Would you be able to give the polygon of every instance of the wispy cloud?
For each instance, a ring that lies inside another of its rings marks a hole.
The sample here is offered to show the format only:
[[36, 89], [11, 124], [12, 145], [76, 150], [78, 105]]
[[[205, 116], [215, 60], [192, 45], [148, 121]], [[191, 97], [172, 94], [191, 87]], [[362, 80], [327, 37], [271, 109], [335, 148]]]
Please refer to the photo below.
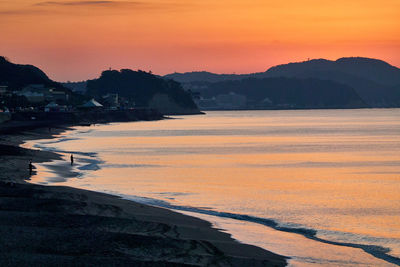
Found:
[[101, 0], [95, 0], [93, 1], [88, 0], [84, 1], [47, 1], [39, 2], [32, 4], [28, 6], [20, 6], [20, 8], [11, 9], [5, 10], [0, 10], [0, 15], [6, 16], [21, 15], [39, 14], [54, 13], [53, 9], [50, 13], [49, 8], [56, 7], [62, 8], [85, 7], [113, 7], [117, 8], [122, 6], [140, 8], [138, 7], [144, 8], [146, 4], [145, 2], [135, 1], [123, 1]]
[[99, 1], [93, 0], [95, 1], [48, 1], [35, 3], [34, 6], [114, 6], [118, 5], [118, 6], [122, 5], [137, 6], [143, 6], [147, 4], [145, 2], [133, 1], [122, 1], [102, 0], [97, 0]]
[[10, 16], [21, 15], [38, 14], [44, 14], [49, 12], [42, 10], [23, 9], [13, 9], [11, 10], [0, 10], [0, 16]]
[[113, 13], [117, 12], [121, 13], [125, 12], [140, 11], [148, 12], [153, 11], [178, 11], [187, 10], [191, 4], [173, 0], [169, 1], [165, 0], [161, 1], [151, 1], [139, 0], [133, 1], [125, 0], [127, 1], [113, 0], [80, 0], [74, 1], [68, 0], [70, 1], [43, 1], [34, 3], [29, 6], [20, 7], [19, 9], [1, 10], [0, 8], [0, 16], [6, 17], [13, 16], [35, 15], [56, 14], [54, 13], [71, 15], [70, 10], [72, 9], [76, 9], [75, 15], [79, 14], [83, 14], [90, 8], [95, 8], [101, 10], [107, 10], [109, 15], [112, 9]]

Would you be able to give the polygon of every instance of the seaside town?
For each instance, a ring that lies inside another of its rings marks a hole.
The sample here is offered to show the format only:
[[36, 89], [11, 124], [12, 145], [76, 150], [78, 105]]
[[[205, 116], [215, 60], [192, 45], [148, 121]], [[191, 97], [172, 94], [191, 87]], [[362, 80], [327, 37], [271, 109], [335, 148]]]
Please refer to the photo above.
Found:
[[[113, 110], [133, 108], [134, 104], [119, 98], [117, 94], [105, 94], [101, 99], [103, 104], [100, 103], [93, 98], [88, 100], [82, 95], [79, 95], [68, 90], [63, 90], [53, 87], [49, 87], [43, 84], [31, 84], [24, 87], [20, 90], [13, 90], [4, 85], [0, 86], [0, 121], [3, 122], [13, 119], [13, 114], [34, 113], [45, 113], [66, 112], [104, 110]], [[83, 104], [75, 105], [77, 97]], [[35, 120], [35, 118], [30, 119]]]
[[163, 117], [157, 110], [142, 108], [135, 109], [126, 102], [120, 106], [120, 99], [117, 94], [109, 94], [104, 96], [101, 103], [92, 98], [88, 100], [84, 98], [80, 101], [83, 104], [76, 104], [71, 101], [71, 93], [58, 90], [54, 88], [48, 88], [42, 85], [30, 85], [19, 91], [6, 91], [1, 95], [0, 122], [1, 125], [0, 132], [6, 132], [16, 128], [27, 127], [35, 128], [40, 127], [50, 127], [73, 124], [80, 125], [89, 125], [95, 123], [99, 123], [123, 121], [131, 121], [153, 119], [159, 119]]
[[199, 114], [200, 112], [193, 100], [191, 94], [183, 89], [177, 82], [162, 79], [148, 72], [127, 70], [104, 70], [99, 78], [82, 82], [83, 86], [77, 89], [75, 83], [61, 83], [51, 80], [45, 73], [35, 66], [11, 63], [7, 58], [0, 56], [0, 116], [1, 130], [12, 127], [17, 122], [23, 121], [27, 123], [70, 124], [84, 124], [125, 121], [149, 120], [160, 119], [165, 115], [174, 114]]

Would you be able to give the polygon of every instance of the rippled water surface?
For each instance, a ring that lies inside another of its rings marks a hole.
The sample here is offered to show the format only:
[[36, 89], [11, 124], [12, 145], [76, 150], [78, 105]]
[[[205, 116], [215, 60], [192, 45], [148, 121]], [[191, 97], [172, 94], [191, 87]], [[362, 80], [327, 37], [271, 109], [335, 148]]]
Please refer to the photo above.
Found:
[[[279, 253], [293, 257], [292, 265], [385, 265], [391, 263], [399, 264], [400, 252], [400, 109], [366, 109], [360, 110], [233, 111], [225, 112], [210, 112], [201, 116], [184, 116], [162, 121], [126, 123], [80, 127], [53, 140], [41, 140], [26, 144], [46, 149], [64, 152], [66, 161], [42, 165], [33, 181], [37, 183], [65, 185], [119, 194], [135, 200], [175, 209], [205, 217], [216, 225], [229, 231], [239, 240], [258, 245]], [[70, 152], [75, 155], [75, 164], [71, 168], [67, 162]]]

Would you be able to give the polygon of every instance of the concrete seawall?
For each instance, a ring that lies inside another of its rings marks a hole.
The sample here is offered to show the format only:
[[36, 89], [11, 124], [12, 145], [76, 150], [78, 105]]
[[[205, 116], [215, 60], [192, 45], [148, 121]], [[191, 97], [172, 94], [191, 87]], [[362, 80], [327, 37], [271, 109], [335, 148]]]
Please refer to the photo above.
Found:
[[153, 120], [162, 119], [163, 117], [158, 111], [150, 109], [134, 109], [130, 110], [99, 110], [85, 111], [63, 112], [24, 112], [16, 113], [12, 114], [12, 121], [46, 121], [50, 122], [53, 121], [59, 124], [64, 123], [96, 123], [119, 122], [133, 121], [144, 120]]
[[124, 110], [112, 111], [102, 110], [67, 112], [27, 112], [13, 113], [10, 120], [8, 122], [0, 124], [0, 134], [11, 134], [17, 132], [41, 128], [63, 126], [86, 125], [98, 123], [122, 122], [155, 120], [160, 120], [164, 118], [158, 111], [150, 109], [135, 109], [133, 110]]

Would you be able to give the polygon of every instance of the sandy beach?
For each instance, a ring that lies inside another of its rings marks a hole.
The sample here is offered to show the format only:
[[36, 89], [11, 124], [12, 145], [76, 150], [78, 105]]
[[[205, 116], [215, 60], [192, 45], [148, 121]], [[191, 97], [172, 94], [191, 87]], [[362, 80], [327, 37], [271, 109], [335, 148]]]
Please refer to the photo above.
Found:
[[228, 234], [212, 228], [210, 223], [196, 218], [184, 215], [165, 209], [148, 206], [105, 194], [66, 187], [46, 186], [30, 184], [28, 165], [30, 158], [34, 163], [50, 161], [61, 157], [57, 154], [44, 151], [25, 149], [18, 146], [25, 140], [48, 138], [63, 131], [67, 127], [38, 128], [23, 132], [18, 127], [13, 130], [3, 131], [0, 142], [0, 266], [36, 265], [45, 266], [61, 265], [66, 266], [123, 266], [127, 265], [152, 266], [180, 265], [215, 266], [286, 266], [286, 258], [254, 246], [242, 244], [232, 239]]

